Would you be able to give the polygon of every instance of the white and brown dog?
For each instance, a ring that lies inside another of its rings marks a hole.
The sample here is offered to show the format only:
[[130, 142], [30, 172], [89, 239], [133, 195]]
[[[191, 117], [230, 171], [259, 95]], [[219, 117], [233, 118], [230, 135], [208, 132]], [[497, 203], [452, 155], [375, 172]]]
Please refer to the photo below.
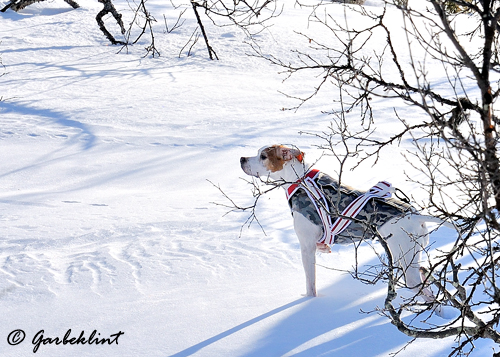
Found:
[[[241, 157], [240, 161], [242, 169], [246, 174], [271, 180], [282, 185], [287, 192], [294, 222], [294, 228], [300, 243], [303, 267], [305, 271], [307, 296], [317, 296], [316, 288], [315, 251], [329, 252], [329, 246], [325, 243], [334, 243], [339, 239], [345, 242], [346, 237], [356, 239], [355, 235], [361, 232], [362, 238], [373, 238], [373, 228], [386, 240], [394, 263], [401, 271], [407, 287], [415, 291], [428, 303], [433, 303], [435, 299], [429, 288], [424, 286], [420, 270], [422, 252], [429, 240], [426, 222], [442, 222], [433, 217], [419, 215], [410, 205], [399, 200], [382, 198], [378, 199], [369, 199], [365, 210], [372, 211], [350, 219], [349, 228], [336, 236], [331, 235], [328, 241], [326, 220], [321, 217], [328, 207], [328, 215], [335, 220], [346, 204], [333, 191], [340, 192], [348, 197], [352, 196], [351, 201], [363, 194], [346, 186], [339, 186], [337, 182], [326, 175], [317, 172], [314, 176], [310, 175], [311, 168], [304, 160], [304, 153], [298, 149], [279, 145], [262, 147], [254, 157]], [[306, 191], [317, 189], [326, 192], [319, 198]], [[379, 207], [388, 202], [388, 214], [380, 216], [384, 209]], [[308, 176], [314, 186], [304, 185]], [[294, 199], [298, 192], [299, 197]], [[327, 202], [322, 202], [326, 198]]]

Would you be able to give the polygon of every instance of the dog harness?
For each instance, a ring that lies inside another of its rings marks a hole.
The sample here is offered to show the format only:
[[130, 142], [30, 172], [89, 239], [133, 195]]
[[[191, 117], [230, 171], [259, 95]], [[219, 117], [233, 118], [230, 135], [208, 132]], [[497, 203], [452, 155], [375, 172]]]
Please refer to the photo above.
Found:
[[414, 209], [407, 203], [391, 198], [394, 189], [390, 183], [383, 181], [374, 186], [366, 192], [357, 191], [345, 186], [341, 186], [330, 177], [315, 169], [307, 172], [305, 176], [289, 187], [286, 191], [287, 198], [292, 210], [303, 214], [314, 223], [323, 226], [323, 234], [318, 242], [329, 244], [342, 243], [346, 240], [361, 239], [374, 234], [372, 228], [378, 228], [393, 217], [402, 216]]

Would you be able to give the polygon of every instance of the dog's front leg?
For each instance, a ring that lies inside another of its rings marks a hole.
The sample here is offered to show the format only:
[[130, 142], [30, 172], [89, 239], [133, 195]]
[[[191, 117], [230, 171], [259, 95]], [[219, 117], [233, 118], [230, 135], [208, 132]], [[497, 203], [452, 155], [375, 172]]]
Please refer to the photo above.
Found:
[[321, 228], [314, 224], [301, 214], [297, 212], [293, 212], [294, 222], [294, 228], [300, 243], [302, 260], [306, 278], [306, 296], [317, 296], [316, 289], [316, 272], [315, 265], [316, 241], [321, 233]]
[[310, 296], [315, 297], [317, 296], [316, 289], [316, 281], [315, 258], [315, 250], [311, 250], [309, 247], [301, 247], [302, 261], [306, 277], [306, 296]]

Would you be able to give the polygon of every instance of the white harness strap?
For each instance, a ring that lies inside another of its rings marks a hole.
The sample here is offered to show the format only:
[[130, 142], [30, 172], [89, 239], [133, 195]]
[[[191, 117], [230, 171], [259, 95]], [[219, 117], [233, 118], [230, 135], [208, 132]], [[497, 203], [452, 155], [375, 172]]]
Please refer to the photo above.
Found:
[[391, 184], [385, 181], [381, 181], [364, 194], [358, 197], [347, 206], [336, 220], [330, 230], [329, 240], [323, 242], [327, 244], [332, 244], [335, 236], [339, 234], [347, 228], [352, 221], [363, 208], [370, 199], [375, 197], [384, 198], [390, 198], [394, 189]]
[[385, 181], [380, 182], [363, 195], [359, 196], [346, 207], [333, 223], [329, 208], [328, 202], [322, 190], [320, 189], [315, 180], [318, 176], [320, 172], [319, 170], [310, 170], [303, 179], [290, 186], [286, 192], [288, 200], [302, 186], [314, 205], [320, 217], [324, 227], [324, 231], [323, 236], [317, 241], [321, 243], [334, 244], [335, 236], [343, 232], [371, 198], [377, 197], [380, 198], [390, 198], [394, 189], [391, 184]]

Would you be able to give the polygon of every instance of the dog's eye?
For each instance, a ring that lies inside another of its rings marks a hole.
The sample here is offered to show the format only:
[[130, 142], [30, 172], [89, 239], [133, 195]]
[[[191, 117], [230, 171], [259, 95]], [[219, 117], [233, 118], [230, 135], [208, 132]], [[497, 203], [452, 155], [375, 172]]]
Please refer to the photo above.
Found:
[[260, 159], [263, 160], [267, 159], [267, 156], [265, 154], [261, 154]]

